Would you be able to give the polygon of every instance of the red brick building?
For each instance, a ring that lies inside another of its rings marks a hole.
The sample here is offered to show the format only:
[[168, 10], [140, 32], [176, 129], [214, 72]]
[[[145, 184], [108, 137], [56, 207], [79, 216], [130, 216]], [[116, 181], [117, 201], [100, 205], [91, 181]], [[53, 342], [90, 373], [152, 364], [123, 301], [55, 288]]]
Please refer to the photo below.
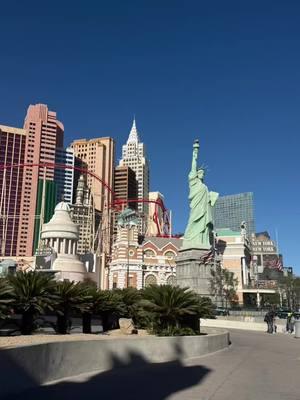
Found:
[[182, 239], [172, 238], [146, 237], [141, 244], [138, 240], [138, 227], [132, 227], [131, 229], [121, 228], [118, 231], [117, 238], [113, 246], [113, 254], [108, 273], [108, 285], [110, 289], [117, 288], [124, 288], [128, 286], [140, 289], [150, 284], [175, 284], [176, 270], [175, 258], [182, 243]]

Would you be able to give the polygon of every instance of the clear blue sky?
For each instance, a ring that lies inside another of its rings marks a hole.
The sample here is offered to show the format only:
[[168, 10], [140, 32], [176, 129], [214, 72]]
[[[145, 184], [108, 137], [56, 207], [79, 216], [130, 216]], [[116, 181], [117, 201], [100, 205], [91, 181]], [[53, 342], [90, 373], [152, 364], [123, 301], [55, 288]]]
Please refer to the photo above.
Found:
[[299, 274], [300, 182], [299, 140], [300, 126], [300, 2], [296, 0], [208, 1], [147, 0], [131, 1], [54, 1], [41, 3], [29, 0], [25, 2], [12, 1], [1, 4], [0, 27], [0, 123], [21, 126], [27, 107], [31, 103], [43, 102], [58, 113], [59, 119], [64, 123], [66, 144], [75, 138], [109, 135], [116, 139], [119, 159], [121, 146], [127, 138], [134, 114], [151, 163], [151, 189], [160, 191], [165, 195], [167, 206], [173, 210], [175, 231], [183, 231], [188, 217], [187, 186], [186, 176], [190, 165], [191, 148], [194, 138], [200, 138], [200, 159], [210, 167], [206, 180], [210, 189], [227, 195], [252, 190], [255, 196], [256, 231], [267, 230], [273, 235], [277, 227], [279, 233], [280, 249], [284, 255], [285, 265], [294, 266]]

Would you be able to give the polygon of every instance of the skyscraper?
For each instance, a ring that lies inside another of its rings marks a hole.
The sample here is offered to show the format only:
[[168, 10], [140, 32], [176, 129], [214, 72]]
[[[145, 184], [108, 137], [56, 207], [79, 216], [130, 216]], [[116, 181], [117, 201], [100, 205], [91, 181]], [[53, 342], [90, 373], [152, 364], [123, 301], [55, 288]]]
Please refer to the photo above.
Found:
[[249, 235], [255, 232], [254, 210], [253, 197], [253, 193], [251, 192], [236, 194], [219, 197], [214, 208], [213, 209], [214, 225], [216, 229], [229, 228], [234, 231], [240, 231], [241, 222], [245, 221], [247, 225], [247, 231]]
[[[146, 157], [146, 151], [145, 146], [140, 140], [136, 125], [135, 118], [126, 144], [122, 148], [122, 158], [119, 164], [121, 166], [127, 165], [134, 171], [136, 175], [136, 179], [138, 183], [138, 199], [144, 199], [148, 200], [149, 192], [149, 168], [148, 161]], [[143, 218], [144, 224], [141, 224], [140, 229], [141, 234], [146, 232], [146, 223], [148, 215], [148, 204], [142, 202], [138, 204], [138, 210], [140, 214]]]
[[63, 168], [55, 168], [54, 178], [57, 188], [57, 197], [56, 202], [58, 203], [62, 201], [67, 202], [65, 203], [71, 204], [73, 200], [74, 178], [75, 174], [73, 169], [75, 165], [75, 158], [73, 150], [70, 148], [65, 149], [61, 148], [56, 148], [55, 163], [58, 164], [63, 164], [70, 167], [65, 169]]
[[61, 122], [57, 121], [56, 112], [48, 110], [47, 105], [41, 104], [29, 105], [23, 128], [27, 131], [27, 137], [24, 161], [25, 163], [39, 165], [38, 167], [26, 167], [23, 176], [23, 187], [21, 200], [20, 227], [18, 234], [17, 256], [31, 256], [34, 252], [37, 246], [39, 239], [39, 234], [42, 224], [48, 222], [54, 211], [56, 200], [56, 187], [54, 181], [54, 169], [41, 166], [40, 164], [51, 163], [55, 163], [56, 148], [63, 148], [63, 140], [64, 128]]
[[136, 175], [134, 171], [130, 167], [126, 166], [118, 166], [115, 168], [114, 183], [114, 188], [115, 200], [127, 200], [127, 203], [122, 204], [122, 208], [126, 208], [128, 206], [132, 208], [136, 209], [138, 203], [130, 203], [129, 199], [137, 199], [137, 186]]
[[[22, 193], [23, 175], [24, 171], [20, 168], [9, 168], [5, 169], [0, 169], [0, 256], [16, 256], [17, 254], [18, 230], [19, 232], [21, 199]], [[27, 134], [27, 130], [0, 125], [0, 165], [5, 166], [24, 163], [25, 147]]]
[[[81, 139], [73, 141], [70, 147], [73, 149], [75, 157], [80, 158], [86, 165], [88, 170], [96, 175], [111, 188], [113, 188], [115, 154], [115, 144], [113, 139], [109, 137], [104, 137], [102, 138], [97, 138], [88, 140], [86, 139]], [[91, 191], [94, 201], [95, 208], [99, 211], [103, 212], [105, 201], [106, 201], [108, 205], [112, 203], [112, 196], [105, 186], [95, 178], [93, 176], [87, 175], [87, 184]]]

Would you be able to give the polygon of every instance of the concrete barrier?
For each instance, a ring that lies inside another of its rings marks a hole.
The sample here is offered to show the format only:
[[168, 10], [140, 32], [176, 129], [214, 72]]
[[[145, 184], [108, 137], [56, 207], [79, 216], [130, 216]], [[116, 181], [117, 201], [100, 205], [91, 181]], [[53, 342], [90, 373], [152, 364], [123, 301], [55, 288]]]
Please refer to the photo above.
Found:
[[199, 336], [167, 337], [123, 338], [82, 341], [57, 342], [4, 349], [0, 350], [0, 361], [1, 379], [0, 396], [16, 393], [48, 382], [89, 372], [98, 371], [106, 371], [113, 368], [144, 365], [150, 363], [155, 363], [179, 360], [186, 358], [200, 356], [226, 348], [229, 344], [229, 333], [223, 330], [219, 331], [207, 328], [208, 335]]
[[[246, 330], [261, 331], [266, 332], [267, 328], [267, 326], [265, 322], [259, 322], [243, 321], [224, 319], [201, 319], [201, 327], [212, 327], [228, 329], [237, 329]], [[285, 328], [285, 326], [281, 324], [277, 324], [277, 332], [280, 333], [284, 332]]]

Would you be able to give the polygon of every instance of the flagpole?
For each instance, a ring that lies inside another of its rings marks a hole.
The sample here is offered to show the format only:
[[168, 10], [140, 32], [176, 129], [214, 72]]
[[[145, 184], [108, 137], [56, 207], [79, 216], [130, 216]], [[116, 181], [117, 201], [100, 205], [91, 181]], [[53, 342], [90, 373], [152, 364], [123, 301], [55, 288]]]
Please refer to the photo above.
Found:
[[280, 257], [279, 246], [278, 231], [277, 227], [275, 230], [276, 238], [276, 244], [277, 256], [277, 260], [276, 265], [277, 269], [281, 272], [283, 271], [283, 265], [282, 261]]
[[277, 254], [279, 257], [279, 245], [278, 234], [278, 230], [276, 227], [275, 231], [276, 239], [276, 246]]
[[[216, 272], [216, 233], [214, 229], [213, 231], [213, 264], [214, 272]], [[218, 305], [217, 302], [218, 302], [217, 293], [215, 299], [216, 305]]]

